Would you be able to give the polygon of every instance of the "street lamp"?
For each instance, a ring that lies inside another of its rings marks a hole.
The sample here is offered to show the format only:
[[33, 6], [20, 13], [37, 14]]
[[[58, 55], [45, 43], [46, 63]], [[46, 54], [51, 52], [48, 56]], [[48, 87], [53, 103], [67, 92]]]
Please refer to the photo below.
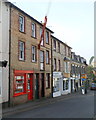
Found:
[[6, 67], [7, 66], [7, 62], [9, 61], [3, 60], [5, 61], [0, 61], [0, 67]]

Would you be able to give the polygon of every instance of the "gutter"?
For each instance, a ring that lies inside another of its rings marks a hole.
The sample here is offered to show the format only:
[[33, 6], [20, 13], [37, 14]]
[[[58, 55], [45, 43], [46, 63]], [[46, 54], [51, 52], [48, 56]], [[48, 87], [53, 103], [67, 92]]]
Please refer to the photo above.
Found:
[[9, 23], [10, 21], [9, 32], [9, 94], [8, 107], [10, 107], [10, 81], [11, 83], [10, 79], [11, 67], [11, 8], [12, 6], [10, 4], [9, 8], [10, 6], [10, 18], [9, 16], [10, 20]]
[[51, 96], [53, 99], [53, 57], [52, 44], [52, 38], [51, 40]]

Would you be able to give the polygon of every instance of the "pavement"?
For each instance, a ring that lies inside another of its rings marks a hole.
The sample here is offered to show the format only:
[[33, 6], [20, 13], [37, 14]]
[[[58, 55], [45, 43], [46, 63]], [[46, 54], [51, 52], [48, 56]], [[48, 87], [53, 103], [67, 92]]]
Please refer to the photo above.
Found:
[[5, 108], [2, 110], [3, 112], [2, 116], [3, 114], [3, 118], [5, 118], [10, 115], [18, 113], [23, 112], [34, 109], [35, 108], [39, 108], [37, 107], [43, 106], [48, 104], [52, 104], [63, 99], [67, 99], [72, 97], [76, 97], [74, 96], [78, 95], [82, 93], [80, 91], [72, 93], [66, 95], [58, 96], [60, 97], [50, 98], [44, 98], [32, 101], [30, 101], [26, 103], [14, 106], [14, 107]]

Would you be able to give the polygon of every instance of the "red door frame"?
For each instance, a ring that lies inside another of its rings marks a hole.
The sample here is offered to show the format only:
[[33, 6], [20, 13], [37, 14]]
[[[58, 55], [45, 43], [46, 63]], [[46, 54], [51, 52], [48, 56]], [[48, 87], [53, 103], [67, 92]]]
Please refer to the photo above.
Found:
[[20, 75], [24, 75], [24, 83], [25, 81], [24, 90], [25, 90], [24, 93], [15, 94], [14, 92], [14, 97], [25, 94], [28, 94], [28, 87], [27, 89], [28, 85], [28, 77], [27, 77], [29, 73], [30, 75], [30, 95], [28, 95], [28, 100], [34, 99], [33, 98], [33, 75], [34, 71], [18, 70], [14, 70], [14, 84], [13, 82], [14, 86], [14, 91], [15, 89], [16, 84], [15, 77], [15, 76]]

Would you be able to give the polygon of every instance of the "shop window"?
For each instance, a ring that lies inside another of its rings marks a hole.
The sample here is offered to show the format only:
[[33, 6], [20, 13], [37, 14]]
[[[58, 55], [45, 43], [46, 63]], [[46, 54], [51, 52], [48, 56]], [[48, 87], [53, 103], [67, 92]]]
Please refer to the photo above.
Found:
[[14, 86], [15, 84], [14, 89], [14, 94], [15, 96], [18, 95], [16, 96], [26, 93], [26, 86], [25, 88], [26, 84], [25, 77], [24, 75], [16, 75], [15, 77]]
[[69, 88], [69, 80], [63, 80], [63, 90], [68, 90]]
[[65, 83], [65, 81], [63, 81], [63, 90], [66, 90]]
[[55, 79], [54, 77], [53, 82], [53, 92], [58, 92], [59, 90], [59, 78]]
[[68, 90], [69, 86], [68, 88], [69, 83], [68, 79], [67, 81], [66, 79], [66, 90]]
[[46, 75], [46, 88], [50, 88], [50, 74], [48, 72]]

